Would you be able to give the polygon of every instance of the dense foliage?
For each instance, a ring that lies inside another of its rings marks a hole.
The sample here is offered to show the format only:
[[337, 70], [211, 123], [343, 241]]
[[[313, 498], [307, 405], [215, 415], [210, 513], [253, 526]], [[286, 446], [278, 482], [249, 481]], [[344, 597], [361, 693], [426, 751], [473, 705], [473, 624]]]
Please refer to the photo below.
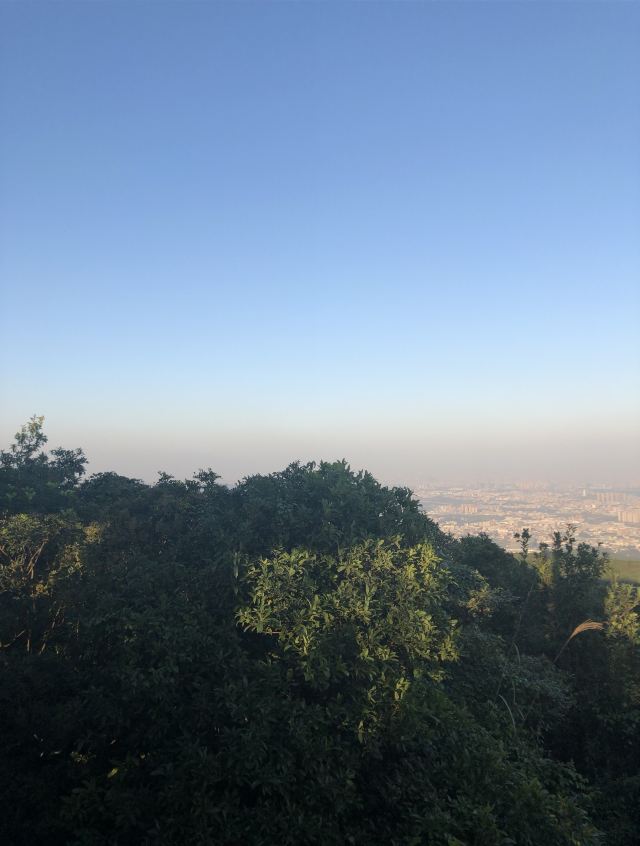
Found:
[[637, 588], [601, 580], [607, 558], [597, 549], [575, 542], [572, 526], [533, 556], [524, 530], [521, 555], [514, 558], [483, 536], [452, 540], [424, 515], [408, 489], [382, 487], [367, 473], [353, 473], [346, 463], [293, 464], [279, 474], [251, 477], [228, 489], [208, 470], [183, 483], [163, 474], [154, 486], [107, 472], [83, 481], [85, 460], [81, 450], [46, 450], [41, 418], [32, 418], [0, 458], [0, 798], [0, 842], [20, 846], [70, 844], [77, 846], [372, 844], [453, 846], [634, 844], [640, 841], [640, 625]]

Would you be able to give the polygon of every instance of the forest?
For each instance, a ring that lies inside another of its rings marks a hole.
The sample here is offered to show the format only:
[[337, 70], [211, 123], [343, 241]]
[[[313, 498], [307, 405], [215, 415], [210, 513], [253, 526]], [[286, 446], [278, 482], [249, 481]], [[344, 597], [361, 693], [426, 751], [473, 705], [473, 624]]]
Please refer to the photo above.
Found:
[[294, 463], [279, 473], [251, 476], [229, 487], [210, 469], [182, 481], [161, 472], [155, 485], [109, 472], [88, 475], [82, 449], [48, 449], [41, 416], [32, 418], [0, 455], [0, 841], [7, 846], [419, 846], [546, 846], [603, 844], [630, 846], [640, 843], [640, 599], [637, 586], [606, 579], [607, 557], [602, 549], [577, 542], [574, 526], [558, 532], [539, 550], [530, 550], [528, 530], [520, 533], [520, 555], [509, 554], [483, 535], [453, 539], [425, 514], [408, 488], [382, 486], [369, 472], [354, 472], [346, 462]]

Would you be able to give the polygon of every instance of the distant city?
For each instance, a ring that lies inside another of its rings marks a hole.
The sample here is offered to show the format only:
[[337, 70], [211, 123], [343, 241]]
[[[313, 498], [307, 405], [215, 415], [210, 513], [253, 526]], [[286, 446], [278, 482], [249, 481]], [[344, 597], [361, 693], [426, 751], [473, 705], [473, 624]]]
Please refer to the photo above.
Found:
[[627, 558], [640, 557], [640, 486], [617, 489], [600, 486], [573, 487], [529, 482], [514, 484], [496, 484], [461, 486], [444, 486], [433, 483], [416, 485], [414, 490], [426, 513], [439, 523], [441, 528], [457, 537], [467, 534], [485, 533], [504, 548], [514, 551], [518, 548], [513, 534], [527, 527], [532, 535], [530, 550], [536, 551], [540, 542], [550, 542], [553, 531], [564, 529], [568, 523], [575, 524], [577, 541], [596, 545], [600, 542], [612, 557]]

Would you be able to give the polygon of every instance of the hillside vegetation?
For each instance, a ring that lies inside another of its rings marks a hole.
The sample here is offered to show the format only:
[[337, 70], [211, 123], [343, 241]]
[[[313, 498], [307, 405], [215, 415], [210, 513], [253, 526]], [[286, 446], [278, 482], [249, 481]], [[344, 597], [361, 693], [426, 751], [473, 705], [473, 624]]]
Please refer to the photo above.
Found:
[[640, 584], [640, 559], [613, 558], [610, 562], [610, 577], [614, 578], [616, 577], [620, 580], [636, 584]]
[[0, 456], [0, 804], [0, 842], [17, 846], [201, 846], [400, 845], [461, 846], [636, 844], [640, 841], [640, 631], [637, 587], [602, 580], [607, 560], [598, 549], [575, 542], [570, 526], [533, 559], [523, 530], [521, 556], [509, 555], [484, 535], [453, 540], [423, 513], [408, 489], [383, 487], [369, 473], [352, 471], [346, 463], [292, 464], [280, 473], [248, 478], [229, 489], [209, 470], [182, 482], [162, 473], [154, 486], [108, 472], [84, 480], [85, 457], [80, 450], [46, 450], [41, 418], [33, 418]]

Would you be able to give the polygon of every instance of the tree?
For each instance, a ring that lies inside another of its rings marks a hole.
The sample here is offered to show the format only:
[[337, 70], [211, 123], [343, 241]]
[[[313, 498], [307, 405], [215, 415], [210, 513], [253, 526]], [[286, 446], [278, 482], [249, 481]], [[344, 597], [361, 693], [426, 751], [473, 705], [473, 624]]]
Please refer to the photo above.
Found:
[[15, 440], [8, 451], [0, 451], [0, 512], [11, 513], [38, 513], [54, 512], [71, 506], [76, 488], [85, 471], [87, 461], [81, 449], [68, 450], [60, 448], [51, 451], [50, 456], [43, 450], [48, 440], [43, 431], [44, 416], [34, 416], [15, 434]]
[[[558, 584], [549, 585], [527, 557], [519, 561], [484, 537], [453, 541], [423, 513], [408, 489], [382, 487], [369, 473], [354, 473], [345, 462], [291, 465], [279, 474], [250, 477], [230, 490], [209, 470], [182, 482], [163, 473], [153, 485], [106, 472], [82, 481], [84, 459], [80, 450], [46, 452], [38, 418], [0, 462], [4, 499], [0, 537], [0, 794], [5, 799], [0, 828], [2, 842], [56, 846], [173, 846], [199, 844], [381, 846], [416, 843], [546, 846], [597, 843], [598, 834], [586, 811], [590, 790], [569, 761], [581, 742], [589, 754], [575, 760], [597, 790], [596, 813], [626, 846], [638, 825], [619, 803], [608, 817], [597, 802], [617, 785], [628, 798], [634, 786], [634, 758], [618, 746], [612, 728], [604, 750], [583, 744], [589, 724], [595, 737], [620, 702], [632, 703], [632, 686], [617, 690], [608, 672], [616, 665], [634, 668], [635, 611], [621, 591], [610, 596], [607, 639], [592, 670], [603, 694], [589, 712], [583, 702], [587, 663], [575, 639], [565, 651], [571, 675], [554, 665], [544, 633], [558, 629]], [[584, 596], [595, 602], [597, 569], [591, 552], [561, 545], [553, 572], [585, 587]], [[616, 782], [608, 767], [621, 764], [625, 775]], [[630, 721], [621, 736], [634, 739]], [[525, 718], [534, 702], [535, 720]]]

